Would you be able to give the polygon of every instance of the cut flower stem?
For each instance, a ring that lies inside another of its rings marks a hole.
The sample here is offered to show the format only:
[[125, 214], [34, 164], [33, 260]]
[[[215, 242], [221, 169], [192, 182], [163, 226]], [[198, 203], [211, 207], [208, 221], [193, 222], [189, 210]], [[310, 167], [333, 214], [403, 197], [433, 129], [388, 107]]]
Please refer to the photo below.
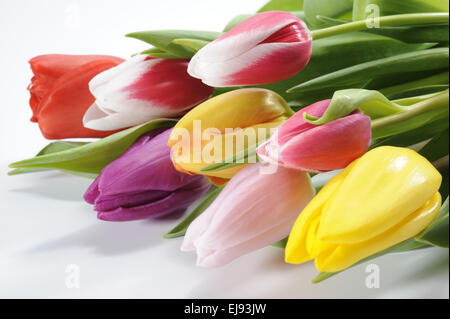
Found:
[[[380, 27], [391, 27], [404, 26], [449, 23], [449, 13], [418, 13], [416, 14], [403, 14], [380, 17], [377, 21]], [[368, 28], [367, 24], [367, 20], [362, 20], [339, 25], [317, 30], [311, 31], [312, 39], [316, 40], [341, 34], [351, 32], [360, 31]]]

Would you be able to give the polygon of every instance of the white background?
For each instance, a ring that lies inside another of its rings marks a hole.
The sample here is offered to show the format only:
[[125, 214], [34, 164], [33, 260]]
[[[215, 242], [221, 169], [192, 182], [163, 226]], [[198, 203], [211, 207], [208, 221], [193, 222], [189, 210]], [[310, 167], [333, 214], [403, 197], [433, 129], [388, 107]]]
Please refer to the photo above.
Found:
[[[214, 298], [229, 297], [246, 298], [448, 298], [449, 290], [448, 249], [431, 249], [382, 257], [374, 261], [380, 268], [380, 289], [368, 289], [365, 284], [367, 263], [317, 285], [308, 283], [317, 274], [312, 263], [296, 266], [283, 263], [283, 250], [269, 247], [246, 256], [220, 269], [196, 269], [194, 254], [179, 251], [180, 239], [165, 240], [160, 237], [177, 223], [176, 219], [153, 220], [119, 223], [98, 221], [91, 207], [82, 201], [82, 195], [89, 184], [89, 180], [52, 172], [6, 177], [8, 163], [32, 156], [48, 143], [41, 135], [36, 124], [29, 122], [31, 115], [26, 88], [32, 75], [27, 62], [33, 56], [47, 53], [108, 54], [126, 57], [147, 47], [144, 43], [122, 37], [128, 32], [152, 29], [192, 29], [220, 31], [235, 14], [254, 12], [264, 4], [264, 0], [191, 1], [181, 0], [149, 1], [63, 0], [0, 0], [0, 96], [0, 298], [55, 298]], [[72, 264], [78, 265], [80, 270], [80, 289], [66, 288], [66, 267]]]

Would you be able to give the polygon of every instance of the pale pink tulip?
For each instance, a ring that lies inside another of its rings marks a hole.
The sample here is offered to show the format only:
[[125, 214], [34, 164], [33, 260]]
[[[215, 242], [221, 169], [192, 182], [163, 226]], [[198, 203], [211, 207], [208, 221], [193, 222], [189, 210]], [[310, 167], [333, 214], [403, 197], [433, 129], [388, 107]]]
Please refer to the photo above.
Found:
[[89, 84], [90, 89], [96, 100], [85, 114], [83, 121], [85, 127], [97, 130], [114, 130], [138, 125], [154, 119], [166, 117], [177, 117], [182, 115], [191, 108], [205, 100], [213, 93], [214, 89], [204, 84], [199, 80], [191, 77], [187, 72], [188, 60], [151, 58], [144, 55], [137, 55], [115, 67], [99, 74], [92, 79]]
[[309, 176], [305, 173], [280, 167], [272, 167], [277, 170], [264, 172], [261, 163], [256, 163], [245, 168], [233, 177], [214, 201], [188, 228], [181, 249], [184, 251], [197, 250], [197, 265], [201, 267], [215, 267], [224, 265], [241, 256], [286, 238], [298, 215], [313, 197], [315, 192]]
[[312, 39], [305, 23], [291, 13], [280, 11], [269, 11], [252, 16], [223, 35], [198, 51], [190, 61], [188, 71], [191, 76], [201, 79], [205, 83], [211, 86], [218, 87], [258, 85], [276, 82], [289, 78], [301, 71], [309, 61], [312, 49]]
[[370, 117], [357, 110], [344, 117], [322, 125], [310, 124], [303, 119], [303, 112], [321, 118], [330, 104], [331, 100], [324, 100], [311, 105], [301, 110], [280, 126], [274, 135], [257, 149], [258, 156], [262, 161], [308, 172], [321, 172], [344, 168], [350, 163], [364, 154], [367, 150], [371, 142], [371, 126]]

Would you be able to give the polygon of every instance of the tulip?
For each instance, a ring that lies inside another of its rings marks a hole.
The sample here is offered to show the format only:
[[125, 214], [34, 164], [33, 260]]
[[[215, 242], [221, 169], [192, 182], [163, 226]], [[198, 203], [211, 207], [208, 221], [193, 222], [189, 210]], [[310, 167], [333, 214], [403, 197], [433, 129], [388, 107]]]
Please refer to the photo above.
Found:
[[425, 229], [438, 214], [441, 204], [441, 197], [438, 191], [442, 180], [440, 173], [424, 158], [412, 150], [404, 148], [386, 146], [373, 149], [352, 163], [342, 172], [329, 181], [325, 186], [300, 214], [290, 234], [286, 248], [286, 263], [301, 263], [314, 258], [317, 269], [322, 272], [335, 272], [340, 271], [366, 258], [415, 236]]
[[[222, 266], [243, 255], [276, 242], [286, 237], [300, 212], [314, 196], [315, 190], [307, 173], [280, 167], [271, 174], [263, 174], [261, 162], [248, 166], [235, 175], [220, 193], [211, 205], [198, 217], [194, 220], [187, 230], [181, 249], [185, 251], [195, 250], [197, 254], [197, 265], [201, 267], [213, 267]], [[275, 185], [276, 191], [272, 191]]]
[[31, 96], [30, 101], [30, 106], [33, 112], [31, 122], [37, 122], [43, 135], [49, 139], [58, 139], [84, 137], [105, 137], [113, 132], [99, 132], [84, 127], [82, 120], [85, 112], [95, 100], [89, 90], [88, 83], [97, 74], [117, 65], [123, 61], [121, 58], [98, 55], [72, 55], [50, 54], [35, 57], [29, 61], [34, 75], [28, 88]]
[[[167, 144], [173, 148], [172, 157], [175, 166], [178, 170], [192, 174], [202, 174], [207, 176], [214, 184], [219, 185], [223, 184], [241, 169], [244, 165], [218, 171], [201, 171], [202, 168], [229, 158], [251, 146], [268, 138], [278, 126], [288, 119], [293, 113], [283, 98], [274, 92], [268, 90], [255, 88], [248, 88], [228, 92], [217, 96], [202, 103], [186, 114], [175, 126]], [[215, 154], [208, 156], [210, 150]]]
[[311, 105], [301, 110], [279, 127], [276, 134], [258, 148], [257, 153], [261, 160], [292, 168], [314, 173], [344, 168], [354, 160], [366, 152], [371, 142], [371, 124], [370, 117], [357, 110], [344, 117], [319, 126], [306, 122], [303, 118], [303, 113], [320, 117], [324, 114], [330, 104], [331, 100], [324, 100]]
[[170, 149], [166, 144], [171, 130], [163, 131], [157, 130], [143, 135], [125, 152], [117, 159], [104, 168], [100, 174], [87, 190], [84, 196], [86, 202], [95, 205], [94, 209], [98, 212], [98, 219], [112, 221], [125, 221], [141, 219], [151, 217], [158, 217], [182, 211], [205, 193], [210, 188], [203, 176], [191, 176], [175, 170], [170, 159]]
[[98, 130], [111, 130], [135, 126], [157, 118], [176, 117], [183, 115], [186, 111], [205, 100], [213, 93], [214, 89], [204, 84], [199, 80], [191, 77], [187, 72], [188, 60], [152, 58], [144, 55], [137, 55], [118, 66], [102, 73], [93, 78], [89, 84], [91, 92], [96, 98], [95, 102], [86, 113], [83, 121], [86, 127]]
[[191, 76], [201, 79], [205, 83], [211, 86], [218, 87], [257, 85], [272, 83], [292, 77], [303, 69], [309, 61], [312, 51], [312, 38], [304, 22], [291, 13], [280, 11], [268, 11], [252, 16], [198, 51], [190, 61], [188, 71]]

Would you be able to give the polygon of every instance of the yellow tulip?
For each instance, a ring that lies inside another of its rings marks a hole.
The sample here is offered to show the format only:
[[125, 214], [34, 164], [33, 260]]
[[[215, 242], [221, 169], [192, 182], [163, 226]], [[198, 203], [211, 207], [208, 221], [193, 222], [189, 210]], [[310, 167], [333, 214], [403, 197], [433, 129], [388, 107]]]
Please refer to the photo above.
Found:
[[442, 180], [440, 173], [423, 157], [412, 150], [398, 147], [385, 146], [373, 149], [352, 163], [342, 172], [329, 181], [325, 186], [300, 214], [290, 234], [285, 252], [286, 262], [297, 264], [313, 259], [318, 270], [322, 272], [335, 272], [340, 271], [365, 258], [391, 247], [420, 233], [436, 218], [441, 206], [441, 196], [438, 191]]
[[168, 144], [172, 149], [172, 160], [177, 170], [188, 173], [206, 175], [215, 185], [220, 185], [226, 182], [241, 169], [246, 165], [242, 165], [219, 171], [200, 171], [205, 167], [225, 160], [255, 144], [263, 141], [270, 137], [276, 128], [294, 114], [284, 99], [273, 91], [255, 88], [249, 88], [236, 90], [219, 95], [200, 104], [183, 116], [174, 128], [169, 138]]

